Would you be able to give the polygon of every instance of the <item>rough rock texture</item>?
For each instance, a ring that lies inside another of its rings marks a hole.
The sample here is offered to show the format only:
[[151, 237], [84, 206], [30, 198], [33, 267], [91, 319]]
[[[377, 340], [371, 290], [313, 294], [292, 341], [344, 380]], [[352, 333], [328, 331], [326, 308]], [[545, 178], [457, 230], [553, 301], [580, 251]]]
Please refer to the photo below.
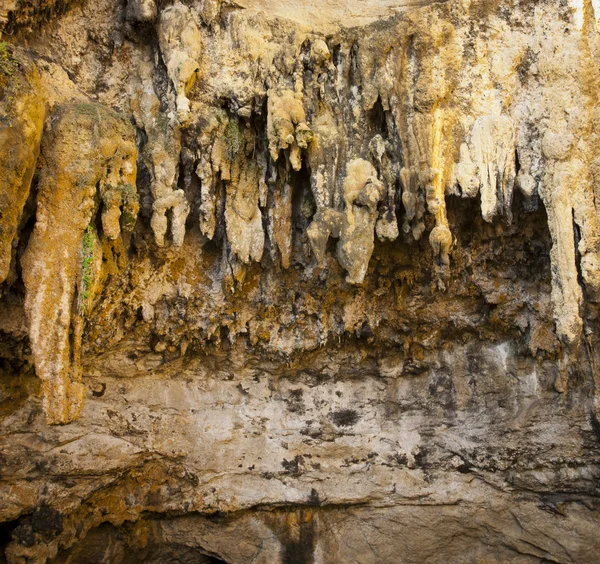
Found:
[[598, 302], [600, 298], [599, 182], [600, 6], [590, 0], [557, 0], [304, 2], [105, 0], [87, 1], [13, 0], [0, 6], [0, 403], [0, 559], [11, 563], [144, 562], [363, 562], [600, 562], [600, 396]]
[[85, 389], [80, 380], [79, 366], [82, 320], [78, 318], [71, 329], [72, 308], [78, 279], [78, 315], [87, 311], [94, 291], [99, 291], [93, 280], [98, 276], [94, 250], [96, 239], [93, 227], [89, 227], [99, 199], [102, 207], [101, 222], [103, 235], [111, 241], [120, 237], [121, 206], [131, 228], [137, 216], [138, 208], [135, 185], [137, 151], [131, 126], [102, 106], [95, 104], [77, 103], [56, 107], [42, 146], [43, 167], [39, 173], [36, 222], [21, 262], [25, 293], [24, 308], [27, 315], [30, 339], [36, 373], [41, 379], [47, 419], [49, 423], [66, 423], [78, 416], [82, 406]]
[[0, 134], [0, 168], [3, 172], [0, 184], [0, 216], [2, 220], [0, 224], [0, 281], [6, 281], [13, 257], [13, 244], [17, 238], [24, 208], [30, 193], [30, 188], [39, 151], [45, 114], [44, 102], [40, 91], [41, 87], [39, 73], [35, 66], [22, 52], [9, 50], [5, 43], [0, 52], [0, 88], [2, 92]]

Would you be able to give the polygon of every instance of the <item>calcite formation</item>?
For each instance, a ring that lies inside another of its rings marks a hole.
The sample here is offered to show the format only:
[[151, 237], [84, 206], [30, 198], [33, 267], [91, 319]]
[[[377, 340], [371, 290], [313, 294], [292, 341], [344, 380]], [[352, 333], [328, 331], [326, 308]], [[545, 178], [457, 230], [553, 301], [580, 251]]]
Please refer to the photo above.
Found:
[[377, 214], [377, 207], [384, 190], [383, 184], [377, 179], [377, 172], [372, 164], [362, 159], [356, 159], [347, 164], [344, 186], [344, 198], [345, 210], [341, 223], [338, 256], [340, 263], [349, 273], [347, 282], [359, 284], [363, 282], [374, 247], [374, 231]]
[[79, 416], [86, 390], [81, 382], [79, 363], [81, 334], [81, 321], [74, 321], [73, 303], [78, 277], [80, 281], [78, 292], [80, 305], [85, 309], [93, 287], [94, 265], [93, 246], [96, 238], [93, 227], [86, 249], [84, 235], [99, 204], [102, 208], [101, 217], [102, 232], [109, 241], [120, 237], [122, 214], [126, 219], [124, 227], [131, 227], [137, 216], [138, 207], [135, 185], [137, 151], [132, 128], [116, 115], [98, 104], [75, 103], [56, 107], [42, 146], [43, 169], [39, 173], [36, 222], [21, 262], [25, 293], [24, 308], [27, 315], [35, 370], [41, 380], [45, 414], [49, 423], [66, 423]]
[[0, 562], [395, 562], [594, 562], [598, 560], [600, 437], [599, 311], [600, 287], [600, 137], [600, 5], [590, 0], [493, 0], [325, 2], [264, 0], [7, 1], [0, 12]]
[[195, 83], [199, 73], [203, 53], [202, 44], [202, 35], [195, 21], [199, 16], [179, 1], [161, 11], [158, 27], [158, 34], [160, 50], [168, 75], [172, 82], [176, 95], [176, 109], [180, 122], [185, 124], [189, 118], [189, 102], [187, 95]]
[[146, 53], [146, 58], [140, 62], [138, 79], [132, 82], [130, 104], [138, 128], [143, 131], [147, 139], [143, 147], [144, 164], [150, 175], [150, 188], [153, 199], [151, 225], [156, 242], [160, 246], [164, 246], [169, 223], [168, 213], [170, 213], [171, 232], [173, 244], [178, 247], [183, 243], [186, 219], [189, 213], [189, 205], [183, 191], [175, 187], [179, 176], [179, 156], [181, 149], [181, 135], [175, 114], [161, 112], [160, 102], [154, 90], [152, 78], [153, 67], [150, 54]]
[[9, 50], [5, 42], [0, 48], [0, 91], [2, 91], [0, 137], [0, 167], [3, 172], [0, 184], [0, 214], [2, 218], [0, 225], [0, 281], [5, 281], [8, 275], [13, 257], [13, 246], [18, 234], [24, 208], [30, 193], [31, 184], [39, 152], [45, 113], [45, 106], [41, 93], [40, 77], [37, 68], [22, 52]]

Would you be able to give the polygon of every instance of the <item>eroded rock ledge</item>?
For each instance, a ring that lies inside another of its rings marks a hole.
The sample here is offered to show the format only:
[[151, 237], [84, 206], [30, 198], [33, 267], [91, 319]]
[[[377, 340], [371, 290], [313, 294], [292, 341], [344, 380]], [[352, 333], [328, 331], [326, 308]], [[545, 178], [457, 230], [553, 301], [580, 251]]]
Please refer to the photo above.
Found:
[[[122, 562], [132, 550], [143, 560], [153, 545], [230, 562], [293, 560], [292, 549], [308, 562], [352, 562], [336, 535], [353, 536], [370, 511], [346, 507], [367, 504], [382, 522], [355, 551], [366, 561], [450, 561], [466, 550], [467, 559], [589, 561], [597, 552], [598, 447], [600, 396], [597, 347], [600, 271], [598, 213], [599, 39], [593, 2], [461, 1], [385, 4], [398, 14], [357, 27], [265, 16], [250, 2], [241, 6], [221, 1], [16, 2], [0, 11], [0, 74], [0, 428], [0, 514], [10, 562], [76, 561], [95, 537], [127, 537], [96, 556]], [[240, 546], [237, 554], [213, 540], [214, 514], [228, 513], [220, 529], [279, 540]], [[426, 529], [443, 523], [462, 537], [458, 544], [439, 542], [434, 551]], [[463, 522], [484, 506], [500, 515], [502, 524], [491, 537], [487, 513], [476, 518], [471, 533]], [[406, 506], [431, 524], [408, 527]], [[415, 541], [391, 539], [396, 521]], [[428, 507], [453, 507], [432, 520]]]

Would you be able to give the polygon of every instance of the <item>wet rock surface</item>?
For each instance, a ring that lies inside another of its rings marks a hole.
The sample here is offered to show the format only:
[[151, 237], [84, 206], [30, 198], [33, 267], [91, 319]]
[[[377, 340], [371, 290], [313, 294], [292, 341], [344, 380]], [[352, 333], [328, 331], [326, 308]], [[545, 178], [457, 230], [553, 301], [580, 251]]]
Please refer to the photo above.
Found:
[[598, 343], [597, 107], [599, 46], [593, 2], [383, 2], [337, 23], [334, 11], [313, 19], [310, 1], [282, 16], [279, 4], [213, 2], [17, 2], [0, 11], [0, 167], [0, 493], [0, 559], [11, 563], [144, 562], [598, 562], [600, 451], [600, 385]]

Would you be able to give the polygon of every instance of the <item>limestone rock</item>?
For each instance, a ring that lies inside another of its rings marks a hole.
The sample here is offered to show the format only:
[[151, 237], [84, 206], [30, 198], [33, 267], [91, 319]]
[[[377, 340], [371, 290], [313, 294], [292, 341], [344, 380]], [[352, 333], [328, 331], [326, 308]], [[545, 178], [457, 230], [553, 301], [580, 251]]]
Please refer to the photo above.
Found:
[[371, 163], [361, 159], [350, 162], [347, 166], [346, 178], [344, 182], [344, 199], [346, 208], [343, 216], [338, 247], [338, 258], [341, 264], [348, 272], [347, 281], [354, 284], [359, 284], [363, 282], [374, 247], [374, 234], [377, 206], [383, 194], [383, 185], [377, 178], [377, 172]]
[[137, 123], [146, 133], [148, 140], [143, 149], [143, 156], [152, 178], [150, 189], [153, 197], [153, 210], [151, 224], [157, 244], [162, 247], [165, 243], [165, 236], [169, 226], [166, 212], [171, 212], [171, 220], [170, 224], [173, 244], [181, 247], [185, 234], [185, 222], [189, 212], [189, 205], [182, 190], [175, 188], [179, 173], [178, 164], [181, 143], [179, 128], [172, 115], [166, 115], [160, 111], [160, 102], [154, 91], [152, 80], [152, 66], [146, 57], [139, 64], [139, 78], [131, 85], [131, 106]]
[[495, 215], [501, 213], [507, 215], [507, 220], [511, 221], [512, 214], [511, 210], [515, 176], [515, 140], [514, 127], [510, 119], [505, 116], [484, 116], [475, 121], [471, 138], [472, 150], [474, 157], [473, 161], [465, 154], [466, 160], [462, 170], [467, 170], [472, 162], [477, 171], [478, 179], [473, 183], [468, 174], [459, 181], [465, 184], [464, 189], [471, 198], [477, 193], [468, 187], [474, 184], [480, 190], [482, 215], [486, 221], [492, 221]]
[[137, 22], [154, 22], [158, 14], [157, 6], [155, 0], [129, 0], [127, 4], [127, 17], [130, 21]]
[[596, 562], [598, 547], [600, 454], [600, 154], [600, 36], [598, 3], [554, 0], [489, 2], [398, 0], [332, 1], [111, 0], [5, 2], [0, 9], [0, 146], [0, 393], [0, 560], [11, 564], [85, 562]]
[[225, 216], [228, 238], [232, 251], [242, 262], [247, 263], [251, 260], [260, 261], [263, 252], [264, 242], [264, 235], [261, 212], [258, 206], [259, 200], [259, 180], [260, 168], [255, 164], [249, 164], [242, 168], [235, 162], [232, 168], [231, 180], [227, 184], [227, 190]]
[[26, 292], [25, 306], [36, 373], [41, 380], [46, 418], [51, 423], [67, 423], [78, 416], [83, 406], [84, 388], [82, 384], [78, 356], [81, 336], [75, 332], [74, 342], [70, 334], [74, 312], [72, 308], [78, 279], [89, 276], [84, 235], [97, 207], [96, 199], [97, 185], [103, 204], [102, 221], [107, 237], [113, 239], [117, 236], [122, 205], [126, 214], [133, 216], [138, 210], [135, 201], [136, 150], [131, 127], [115, 114], [99, 105], [77, 103], [57, 108], [50, 119], [49, 131], [44, 138], [41, 149], [44, 163], [39, 179], [36, 224], [21, 262]]
[[290, 161], [294, 170], [299, 171], [301, 167], [301, 150], [307, 148], [313, 137], [312, 131], [306, 123], [306, 118], [303, 106], [301, 93], [286, 90], [279, 94], [273, 91], [269, 92], [268, 97], [269, 102], [267, 131], [270, 154], [273, 161], [277, 161], [280, 150], [290, 149]]
[[200, 61], [202, 54], [202, 37], [194, 18], [193, 12], [179, 1], [161, 11], [158, 30], [161, 53], [177, 95], [177, 114], [181, 123], [186, 123], [189, 117], [189, 102], [187, 96], [197, 79], [200, 68]]
[[9, 50], [6, 44], [0, 44], [0, 168], [2, 172], [0, 182], [0, 267], [0, 283], [7, 278], [13, 255], [13, 243], [17, 237], [24, 207], [27, 201], [38, 155], [45, 115], [45, 101], [42, 93], [39, 73], [33, 62], [23, 53], [19, 51]]

